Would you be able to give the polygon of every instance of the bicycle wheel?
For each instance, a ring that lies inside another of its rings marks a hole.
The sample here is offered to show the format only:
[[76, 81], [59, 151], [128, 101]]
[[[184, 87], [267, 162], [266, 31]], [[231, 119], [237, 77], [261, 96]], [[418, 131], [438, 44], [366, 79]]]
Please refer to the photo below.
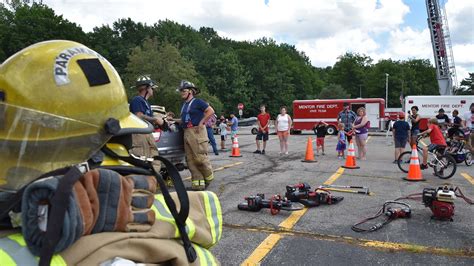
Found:
[[434, 166], [435, 175], [442, 179], [447, 179], [451, 177], [455, 174], [457, 168], [455, 159], [450, 155], [445, 155], [439, 156], [437, 161], [435, 165]]
[[411, 157], [411, 151], [406, 151], [402, 153], [401, 153], [399, 157], [398, 156], [398, 161], [397, 163], [400, 170], [408, 174]]
[[471, 166], [473, 163], [472, 153], [470, 152], [466, 152], [465, 155], [465, 163], [467, 166]]

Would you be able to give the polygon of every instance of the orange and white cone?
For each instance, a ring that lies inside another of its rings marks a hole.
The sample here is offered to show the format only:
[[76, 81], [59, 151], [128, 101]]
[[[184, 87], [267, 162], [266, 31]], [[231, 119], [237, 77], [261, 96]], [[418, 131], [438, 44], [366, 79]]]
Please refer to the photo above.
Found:
[[350, 169], [359, 169], [360, 167], [356, 165], [355, 150], [354, 145], [352, 139], [351, 139], [348, 150], [348, 153], [346, 158], [346, 162], [344, 166], [342, 166], [343, 168]]
[[317, 162], [314, 157], [314, 153], [313, 148], [312, 141], [311, 137], [308, 137], [308, 140], [306, 150], [305, 159], [301, 161], [304, 162]]
[[238, 143], [237, 135], [236, 135], [233, 140], [232, 147], [232, 154], [228, 157], [242, 157], [242, 154], [241, 156], [240, 151]]
[[417, 149], [416, 145], [413, 145], [412, 150], [408, 174], [406, 178], [402, 178], [408, 181], [425, 181], [425, 180], [422, 176], [419, 160]]

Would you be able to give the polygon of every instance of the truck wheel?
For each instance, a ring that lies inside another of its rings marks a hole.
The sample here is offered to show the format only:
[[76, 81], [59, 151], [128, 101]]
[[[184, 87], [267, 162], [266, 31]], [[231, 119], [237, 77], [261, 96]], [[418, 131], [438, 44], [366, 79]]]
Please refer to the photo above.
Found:
[[290, 129], [290, 134], [294, 135], [299, 134], [303, 133], [302, 132], [301, 130], [296, 130]]
[[251, 131], [252, 134], [255, 135], [258, 133], [258, 129], [256, 128], [252, 128]]
[[327, 134], [330, 135], [336, 135], [337, 131], [335, 127], [333, 126], [329, 126], [327, 129]]

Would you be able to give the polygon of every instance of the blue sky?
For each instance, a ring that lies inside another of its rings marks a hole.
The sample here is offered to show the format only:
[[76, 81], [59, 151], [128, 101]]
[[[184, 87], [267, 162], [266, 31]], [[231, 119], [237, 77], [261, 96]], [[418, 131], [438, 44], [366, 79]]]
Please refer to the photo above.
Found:
[[[427, 23], [427, 14], [424, 0], [262, 0], [100, 0], [43, 0], [43, 2], [68, 19], [81, 25], [85, 31], [91, 31], [93, 27], [112, 23], [118, 19], [129, 17], [136, 21], [152, 24], [164, 19], [169, 19], [198, 29], [203, 26], [212, 27], [222, 36], [237, 40], [254, 40], [263, 37], [273, 38], [279, 42], [286, 42], [294, 45], [308, 56], [314, 66], [323, 67], [333, 65], [339, 56], [347, 52], [355, 52], [368, 55], [376, 61], [382, 59], [406, 60], [412, 58], [420, 58], [434, 60]], [[459, 81], [468, 76], [468, 72], [474, 72], [474, 0], [448, 0], [446, 4], [446, 8], [452, 40], [454, 56]]]

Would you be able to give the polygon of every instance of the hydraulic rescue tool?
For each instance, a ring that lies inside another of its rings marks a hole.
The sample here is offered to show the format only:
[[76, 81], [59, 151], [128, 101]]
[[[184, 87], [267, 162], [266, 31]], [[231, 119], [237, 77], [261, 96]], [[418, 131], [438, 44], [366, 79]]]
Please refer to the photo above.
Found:
[[327, 205], [335, 204], [343, 200], [345, 198], [341, 196], [333, 196], [329, 191], [324, 188], [318, 188], [312, 191], [310, 185], [306, 183], [298, 183], [300, 184], [286, 186], [286, 190], [285, 197], [289, 200], [293, 202], [298, 202], [302, 204], [307, 207], [313, 207], [318, 206], [321, 204], [329, 204]]
[[[385, 225], [389, 223], [398, 218], [411, 218], [411, 210], [410, 206], [406, 203], [398, 201], [388, 201], [383, 204], [381, 209], [373, 216], [365, 219], [353, 225], [351, 229], [356, 232], [372, 232], [377, 230], [381, 228]], [[378, 222], [368, 227], [363, 228], [359, 226], [369, 221], [379, 218], [379, 217], [384, 216]]]
[[258, 194], [256, 195], [252, 195], [244, 198], [246, 201], [239, 204], [237, 209], [247, 211], [257, 212], [264, 208], [269, 208], [272, 215], [278, 214], [281, 210], [290, 211], [294, 211], [303, 209], [305, 207], [299, 203], [295, 203], [286, 198], [283, 198], [279, 195], [275, 195], [270, 199], [265, 199], [264, 194]]
[[[455, 210], [454, 201], [457, 198], [462, 198], [467, 204], [474, 205], [474, 201], [466, 197], [458, 187], [453, 188], [446, 185], [437, 189], [431, 188], [425, 188], [422, 193], [418, 193], [399, 198], [394, 201], [387, 201], [375, 216], [367, 218], [359, 222], [352, 226], [352, 230], [359, 232], [370, 232], [375, 231], [397, 218], [409, 218], [411, 215], [410, 205], [399, 201], [404, 199], [415, 200], [421, 200], [425, 206], [430, 208], [433, 214], [431, 217], [432, 219], [447, 220], [453, 221], [454, 211]], [[383, 215], [385, 213], [385, 219], [381, 222], [376, 223], [370, 227], [361, 228], [360, 225], [377, 218]], [[389, 204], [396, 204], [401, 207], [394, 208]]]

